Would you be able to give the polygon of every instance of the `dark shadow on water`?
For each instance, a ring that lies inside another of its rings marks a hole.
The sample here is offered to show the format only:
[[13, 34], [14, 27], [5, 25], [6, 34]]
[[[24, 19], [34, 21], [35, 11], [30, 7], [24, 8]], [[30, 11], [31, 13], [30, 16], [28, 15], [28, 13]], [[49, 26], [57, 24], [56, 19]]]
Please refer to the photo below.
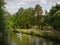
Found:
[[2, 40], [1, 42], [0, 40], [0, 45], [4, 45]]

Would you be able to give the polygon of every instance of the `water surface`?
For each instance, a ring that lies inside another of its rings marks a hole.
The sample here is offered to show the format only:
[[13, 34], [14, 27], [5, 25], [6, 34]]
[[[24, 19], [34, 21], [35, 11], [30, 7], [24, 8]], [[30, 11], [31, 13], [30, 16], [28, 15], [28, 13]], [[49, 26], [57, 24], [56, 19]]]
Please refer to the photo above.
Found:
[[12, 33], [14, 34], [10, 34], [9, 38], [10, 42], [9, 40], [10, 44], [11, 45], [60, 45], [60, 43], [57, 41], [53, 41], [45, 38], [34, 36], [29, 35], [25, 34], [17, 33], [18, 34]]

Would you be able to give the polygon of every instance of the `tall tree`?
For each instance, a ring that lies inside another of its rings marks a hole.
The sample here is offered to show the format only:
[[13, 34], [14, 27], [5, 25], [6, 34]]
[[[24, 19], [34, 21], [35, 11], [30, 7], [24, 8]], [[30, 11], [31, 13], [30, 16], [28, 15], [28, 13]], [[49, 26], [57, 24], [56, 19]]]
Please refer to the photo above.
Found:
[[49, 13], [50, 15], [54, 15], [54, 13], [56, 13], [59, 9], [60, 11], [60, 4], [57, 4], [51, 8]]
[[40, 15], [43, 13], [42, 7], [38, 4], [35, 6], [35, 14]]
[[52, 25], [55, 29], [60, 31], [60, 10], [56, 12], [53, 17], [54, 19], [53, 23], [52, 24]]
[[5, 13], [4, 6], [5, 3], [4, 0], [0, 0], [0, 34], [2, 35], [0, 35], [2, 43], [1, 45], [4, 45], [6, 43], [4, 42], [6, 37], [5, 37], [6, 25], [5, 15], [6, 17]]
[[22, 21], [21, 20], [24, 9], [24, 8], [21, 7], [15, 15], [13, 16], [14, 20], [13, 21], [15, 27], [16, 25], [16, 28], [20, 28], [22, 26], [21, 23]]
[[59, 17], [60, 13], [60, 4], [56, 4], [56, 5], [52, 7], [48, 15], [47, 16], [47, 23], [52, 26], [53, 26], [54, 29], [58, 29], [58, 28], [60, 24], [59, 25], [59, 21], [60, 15]]
[[42, 8], [38, 3], [35, 7], [35, 11], [36, 21], [36, 25], [39, 26], [40, 29], [40, 22], [43, 11]]
[[[25, 9], [21, 8], [19, 10], [15, 15], [15, 20], [14, 18], [15, 23], [14, 21], [15, 24], [14, 25], [19, 28], [29, 28], [33, 25], [35, 24], [33, 23], [34, 21], [33, 17], [34, 19], [34, 9], [30, 7], [30, 8]], [[17, 17], [18, 17], [18, 18], [17, 19]]]

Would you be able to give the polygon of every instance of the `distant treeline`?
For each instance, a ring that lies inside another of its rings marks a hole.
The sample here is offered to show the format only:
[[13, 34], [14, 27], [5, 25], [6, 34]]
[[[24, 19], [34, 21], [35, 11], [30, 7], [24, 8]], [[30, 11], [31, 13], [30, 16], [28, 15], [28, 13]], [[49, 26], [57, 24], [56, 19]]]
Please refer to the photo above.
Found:
[[13, 15], [9, 16], [10, 17], [9, 22], [10, 26], [9, 29], [10, 27], [13, 28], [26, 29], [32, 28], [43, 29], [53, 29], [60, 30], [60, 4], [56, 4], [54, 7], [53, 5], [49, 12], [46, 10], [45, 9], [45, 14], [43, 16], [43, 11], [42, 7], [38, 4], [36, 4], [35, 8], [30, 7], [25, 9], [22, 7], [21, 7], [17, 13]]

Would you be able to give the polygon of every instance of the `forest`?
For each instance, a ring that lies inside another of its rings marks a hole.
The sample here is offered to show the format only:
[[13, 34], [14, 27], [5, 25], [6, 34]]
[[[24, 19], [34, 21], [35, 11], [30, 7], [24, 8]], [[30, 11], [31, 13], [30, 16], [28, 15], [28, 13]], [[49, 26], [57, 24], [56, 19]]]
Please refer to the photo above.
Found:
[[11, 15], [10, 16], [8, 12], [9, 21], [8, 19], [8, 26], [9, 24], [8, 28], [12, 28], [23, 29], [28, 29], [35, 28], [43, 30], [48, 29], [53, 29], [57, 31], [60, 31], [60, 19], [59, 21], [60, 15], [59, 17], [60, 13], [60, 4], [56, 4], [55, 6], [51, 7], [50, 11], [49, 12], [46, 10], [45, 9], [45, 14], [43, 14], [43, 10], [41, 6], [38, 4], [36, 4], [35, 8], [30, 7], [25, 9], [22, 7], [20, 8], [16, 14]]

